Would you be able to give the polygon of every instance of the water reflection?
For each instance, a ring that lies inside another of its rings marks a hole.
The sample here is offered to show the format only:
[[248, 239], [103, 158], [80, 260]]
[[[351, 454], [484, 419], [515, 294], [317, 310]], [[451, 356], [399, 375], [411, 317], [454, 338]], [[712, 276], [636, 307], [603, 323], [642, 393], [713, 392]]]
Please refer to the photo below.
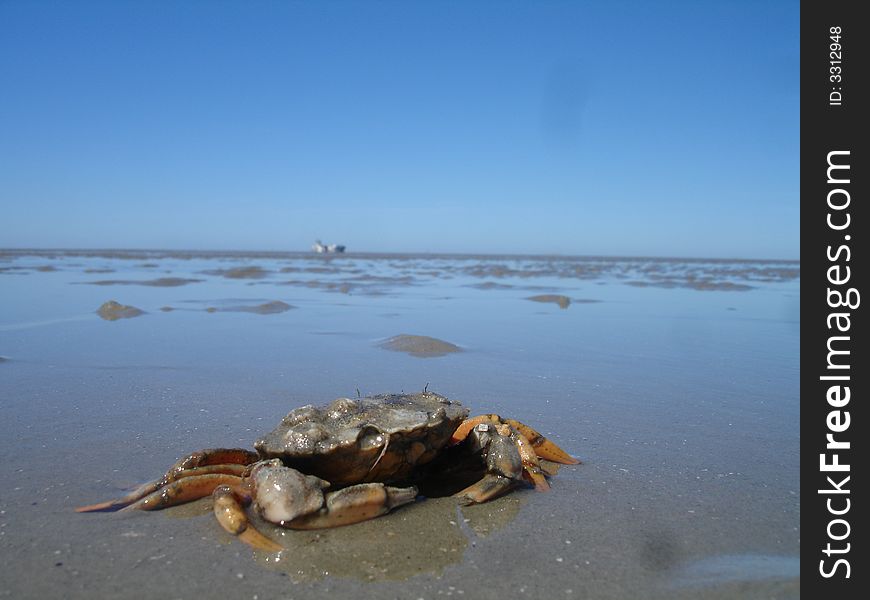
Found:
[[769, 584], [775, 582], [789, 582], [797, 584], [800, 576], [800, 561], [798, 556], [787, 556], [756, 554], [730, 554], [707, 557], [685, 564], [673, 570], [671, 582], [673, 588], [696, 587], [720, 587], [738, 584], [746, 586], [750, 584]]
[[460, 507], [453, 498], [435, 498], [423, 500], [384, 517], [351, 526], [319, 531], [288, 531], [264, 522], [257, 526], [287, 548], [275, 555], [254, 551], [254, 557], [260, 564], [285, 573], [295, 582], [314, 581], [330, 576], [358, 579], [363, 581], [402, 580], [421, 574], [441, 574], [448, 565], [459, 563], [467, 547], [477, 537], [484, 537], [507, 526], [514, 520], [525, 501], [522, 494], [513, 494], [480, 506]]
[[[377, 519], [339, 528], [307, 531], [285, 529], [263, 520], [252, 511], [247, 511], [256, 528], [286, 548], [277, 554], [251, 550], [254, 560], [262, 566], [285, 573], [296, 583], [315, 581], [334, 576], [365, 581], [402, 580], [421, 574], [441, 574], [447, 566], [461, 562], [465, 551], [477, 538], [484, 538], [510, 525], [516, 519], [529, 494], [519, 491], [481, 505], [461, 506], [452, 497], [426, 498]], [[211, 498], [162, 510], [163, 515], [175, 519], [210, 517], [212, 510]], [[214, 521], [214, 537], [229, 545], [241, 543], [234, 537], [223, 532]]]

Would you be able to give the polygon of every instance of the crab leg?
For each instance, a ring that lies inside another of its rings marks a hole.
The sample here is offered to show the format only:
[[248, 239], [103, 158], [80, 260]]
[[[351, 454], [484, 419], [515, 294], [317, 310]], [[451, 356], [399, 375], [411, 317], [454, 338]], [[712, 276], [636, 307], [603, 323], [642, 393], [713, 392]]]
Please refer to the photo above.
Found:
[[229, 449], [225, 448], [216, 448], [214, 449], [205, 449], [192, 453], [187, 456], [180, 459], [168, 470], [167, 475], [173, 472], [181, 471], [202, 466], [222, 464], [233, 464], [248, 465], [260, 460], [257, 453], [246, 449], [236, 448]]
[[506, 493], [517, 485], [517, 481], [497, 474], [487, 473], [482, 479], [455, 494], [461, 503], [466, 505], [470, 504], [481, 503], [491, 500]]
[[481, 415], [464, 420], [454, 432], [451, 437], [449, 444], [451, 445], [455, 445], [465, 440], [474, 427], [480, 424], [497, 424], [501, 423], [500, 416], [491, 414], [489, 415]]
[[[550, 487], [542, 470], [539, 463], [538, 458], [529, 440], [521, 433], [514, 429], [509, 425], [503, 425], [515, 443], [523, 465], [523, 475], [528, 478], [538, 491], [548, 491]], [[502, 435], [506, 434], [500, 431]]]
[[231, 486], [219, 485], [213, 491], [213, 507], [214, 513], [220, 525], [229, 533], [238, 536], [240, 540], [257, 549], [272, 552], [280, 551], [284, 548], [264, 535], [250, 524], [242, 502], [240, 502], [238, 493]]
[[521, 422], [511, 419], [505, 419], [504, 422], [510, 425], [526, 438], [528, 439], [538, 457], [555, 462], [563, 464], [579, 464], [581, 461], [571, 456], [561, 448], [531, 427]]
[[580, 464], [579, 460], [571, 456], [557, 445], [529, 426], [514, 419], [504, 419], [496, 414], [487, 414], [474, 417], [463, 421], [453, 434], [450, 443], [454, 445], [464, 440], [476, 425], [486, 423], [497, 424], [508, 424], [525, 437], [530, 443], [538, 457], [562, 464]]
[[232, 474], [241, 476], [246, 466], [258, 460], [258, 455], [254, 452], [243, 449], [226, 449], [221, 448], [200, 450], [178, 460], [161, 478], [144, 484], [123, 497], [91, 505], [75, 508], [76, 512], [87, 512], [117, 510], [133, 503], [153, 493], [172, 482], [185, 477], [214, 473]]
[[223, 474], [241, 477], [248, 466], [245, 465], [226, 464], [228, 465], [212, 465], [179, 471], [166, 475], [162, 478], [143, 485], [127, 495], [121, 498], [91, 505], [77, 507], [74, 511], [79, 512], [111, 511], [124, 508], [156, 492], [172, 482], [188, 477], [213, 474]]
[[217, 486], [228, 485], [238, 490], [242, 489], [242, 478], [236, 475], [217, 473], [212, 474], [196, 475], [183, 478], [168, 484], [133, 503], [123, 509], [124, 511], [135, 510], [157, 510], [199, 499], [211, 495]]
[[227, 464], [229, 465], [213, 465], [169, 473], [162, 478], [143, 485], [121, 498], [76, 508], [75, 512], [112, 511], [124, 508], [160, 490], [171, 483], [189, 477], [214, 474], [234, 475], [238, 477], [242, 476], [247, 466], [241, 465]]

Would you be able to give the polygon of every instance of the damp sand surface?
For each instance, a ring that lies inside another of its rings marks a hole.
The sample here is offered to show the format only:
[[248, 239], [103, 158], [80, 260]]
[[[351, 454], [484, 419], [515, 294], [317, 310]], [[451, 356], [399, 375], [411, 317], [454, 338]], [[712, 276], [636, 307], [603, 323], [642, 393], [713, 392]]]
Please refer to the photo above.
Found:
[[[800, 521], [798, 400], [800, 265], [794, 262], [582, 257], [360, 255], [325, 258], [299, 253], [76, 251], [0, 251], [5, 271], [0, 307], [0, 387], [5, 417], [0, 424], [0, 526], [0, 597], [29, 598], [161, 597], [498, 598], [792, 598], [798, 596]], [[484, 506], [459, 508], [448, 498], [427, 498], [369, 523], [316, 533], [263, 529], [287, 549], [275, 555], [252, 551], [223, 531], [210, 514], [210, 499], [154, 513], [76, 514], [72, 507], [106, 500], [158, 475], [184, 453], [207, 447], [248, 447], [294, 407], [362, 394], [429, 389], [461, 401], [475, 414], [494, 412], [527, 422], [584, 462], [558, 471], [547, 494], [524, 488]], [[153, 280], [156, 274], [203, 281], [183, 286], [125, 285], [116, 301], [148, 314], [107, 324], [93, 311], [108, 300], [105, 286], [93, 285], [90, 270], [110, 270], [118, 281]], [[421, 334], [470, 350], [427, 359], [381, 348], [377, 342], [402, 333]], [[529, 287], [573, 299], [570, 311], [522, 300]], [[275, 301], [295, 307], [260, 318], [229, 309], [213, 316], [205, 308], [260, 307]], [[226, 278], [225, 269], [254, 264], [272, 277]], [[299, 284], [283, 285], [278, 273], [285, 268]], [[577, 298], [596, 299], [581, 308]]]

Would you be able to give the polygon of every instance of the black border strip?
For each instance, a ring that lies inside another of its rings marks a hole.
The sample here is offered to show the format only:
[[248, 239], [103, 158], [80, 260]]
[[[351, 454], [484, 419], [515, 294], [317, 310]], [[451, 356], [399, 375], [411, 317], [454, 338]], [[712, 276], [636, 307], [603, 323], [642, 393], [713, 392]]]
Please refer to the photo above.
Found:
[[[860, 347], [867, 347], [866, 319], [860, 297], [868, 268], [865, 237], [868, 233], [867, 191], [868, 163], [866, 121], [870, 115], [866, 81], [870, 73], [866, 50], [870, 23], [858, 18], [859, 3], [828, 0], [801, 3], [801, 200], [802, 325], [801, 356], [801, 515], [801, 592], [808, 598], [853, 598], [866, 597], [868, 564], [865, 549], [870, 537], [865, 530], [867, 496], [856, 489], [867, 486], [867, 470], [860, 456], [869, 454], [866, 446], [868, 386], [870, 370]], [[829, 433], [835, 443], [829, 447]]]

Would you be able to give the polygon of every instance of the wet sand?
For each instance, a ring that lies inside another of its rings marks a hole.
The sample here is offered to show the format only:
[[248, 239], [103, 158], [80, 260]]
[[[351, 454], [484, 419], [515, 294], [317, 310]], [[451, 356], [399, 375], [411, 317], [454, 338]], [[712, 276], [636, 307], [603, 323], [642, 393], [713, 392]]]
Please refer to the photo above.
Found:
[[[60, 251], [1, 251], [4, 293], [0, 297], [0, 389], [5, 417], [0, 423], [0, 553], [0, 597], [29, 598], [159, 597], [358, 598], [792, 598], [798, 596], [800, 532], [799, 460], [799, 264], [787, 262], [535, 257], [349, 255], [330, 259], [291, 253]], [[348, 396], [429, 389], [468, 404], [474, 414], [495, 412], [527, 422], [584, 461], [561, 469], [547, 494], [524, 489], [480, 507], [459, 508], [448, 498], [429, 498], [365, 524], [318, 532], [267, 530], [288, 549], [277, 556], [252, 551], [221, 529], [209, 512], [209, 500], [150, 514], [75, 514], [71, 508], [109, 498], [158, 475], [183, 454], [206, 446], [247, 447], [294, 407]], [[193, 286], [124, 285], [121, 301], [149, 314], [106, 325], [93, 309], [106, 301], [106, 287], [90, 284], [92, 269], [112, 269], [118, 281], [154, 281], [155, 268], [168, 277], [203, 280]], [[398, 332], [423, 332], [474, 350], [427, 360], [377, 347]], [[562, 312], [524, 300], [521, 288], [541, 285], [542, 294], [597, 300]], [[204, 309], [258, 308], [274, 302], [296, 307], [261, 318], [230, 310], [211, 316]], [[232, 279], [221, 271], [254, 263], [272, 277]], [[285, 286], [275, 274], [286, 267], [299, 284]], [[632, 281], [677, 284], [637, 286]]]
[[669, 278], [663, 278], [646, 281], [628, 281], [627, 284], [639, 287], [659, 287], [667, 289], [682, 287], [699, 290], [718, 291], [749, 291], [753, 286], [745, 284], [728, 281], [719, 281], [703, 280], [699, 281], [692, 278], [684, 280], [680, 280]]
[[[201, 273], [230, 278], [262, 279], [272, 271], [356, 275], [358, 280], [398, 284], [418, 283], [426, 279], [448, 280], [457, 276], [479, 279], [513, 279], [517, 287], [528, 286], [528, 279], [545, 279], [591, 281], [612, 278], [633, 280], [632, 285], [670, 287], [684, 286], [693, 289], [748, 291], [756, 283], [782, 283], [798, 281], [800, 274], [800, 262], [781, 260], [678, 258], [656, 257], [540, 256], [439, 255], [356, 253], [328, 256], [297, 252], [164, 251], [159, 250], [127, 251], [99, 250], [22, 250], [0, 249], [0, 260], [9, 261], [24, 257], [36, 257], [42, 260], [63, 260], [73, 258], [136, 261], [146, 257], [154, 261], [210, 262], [235, 260], [280, 261], [270, 270], [258, 265], [227, 268], [205, 268]], [[360, 268], [363, 263], [367, 266], [383, 266], [395, 270], [387, 275], [372, 273], [370, 269]], [[38, 265], [10, 269], [37, 269]], [[485, 281], [468, 285], [488, 285]]]
[[494, 282], [490, 281], [480, 283], [472, 284], [468, 286], [476, 289], [487, 290], [493, 289], [498, 290], [508, 289], [512, 289], [515, 287], [513, 285]]

